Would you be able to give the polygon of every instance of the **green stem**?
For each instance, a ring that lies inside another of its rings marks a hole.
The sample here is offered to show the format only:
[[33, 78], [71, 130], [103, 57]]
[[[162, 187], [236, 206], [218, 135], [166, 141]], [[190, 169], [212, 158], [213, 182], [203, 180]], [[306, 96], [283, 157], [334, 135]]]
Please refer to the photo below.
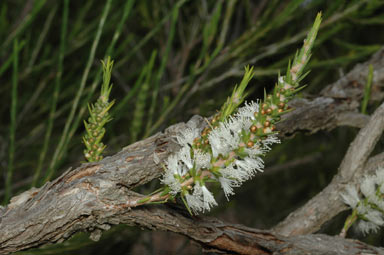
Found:
[[[127, 62], [135, 53], [153, 37], [160, 29], [166, 22], [168, 19], [172, 17], [173, 13], [174, 12], [171, 12], [163, 18], [149, 33], [147, 33], [145, 37], [141, 39], [131, 51], [122, 59], [116, 64], [115, 68], [118, 68]], [[189, 0], [181, 0], [176, 3], [176, 4], [174, 8], [180, 8]]]
[[70, 113], [68, 117], [61, 137], [58, 145], [55, 151], [48, 170], [43, 182], [46, 182], [50, 180], [54, 174], [56, 168], [58, 163], [61, 159], [65, 151], [66, 146], [69, 142], [69, 138], [68, 134], [76, 111], [86, 83], [90, 69], [94, 60], [96, 50], [98, 46], [107, 16], [109, 12], [110, 7], [112, 0], [108, 0], [103, 10], [102, 16], [100, 20], [96, 34], [91, 49], [86, 66], [84, 70], [79, 88], [74, 100], [72, 106]]
[[18, 95], [17, 91], [18, 83], [18, 40], [15, 38], [13, 48], [13, 65], [12, 84], [11, 97], [12, 99], [10, 113], [10, 121], [11, 119], [9, 142], [10, 142], [9, 149], [8, 170], [7, 168], [5, 187], [5, 192], [4, 203], [6, 204], [11, 196], [12, 190], [11, 191], [12, 182], [12, 178], [14, 167], [15, 145], [16, 122], [17, 100]]
[[62, 23], [61, 31], [60, 44], [58, 64], [58, 70], [55, 81], [55, 85], [52, 100], [47, 127], [46, 133], [45, 134], [43, 147], [40, 154], [38, 164], [33, 177], [32, 187], [36, 186], [38, 182], [43, 164], [47, 153], [55, 116], [57, 103], [59, 97], [61, 84], [61, 79], [63, 71], [63, 65], [65, 50], [66, 49], [65, 45], [67, 32], [67, 28], [69, 8], [69, 0], [65, 0], [64, 3]]
[[353, 209], [353, 210], [351, 215], [349, 215], [344, 224], [344, 226], [340, 234], [341, 237], [346, 237], [347, 232], [351, 226], [355, 223], [358, 218], [357, 209]]
[[151, 106], [149, 110], [147, 123], [146, 128], [146, 132], [147, 134], [152, 125], [153, 121], [153, 117], [155, 110], [157, 106], [157, 99], [159, 88], [160, 79], [162, 78], [168, 59], [175, 33], [176, 28], [176, 24], [179, 12], [179, 8], [174, 8], [172, 12], [171, 27], [166, 45], [165, 53], [164, 54], [161, 59], [161, 62], [159, 70], [155, 78], [153, 89]]
[[45, 23], [38, 40], [29, 60], [28, 63], [26, 70], [28, 70], [25, 72], [30, 72], [31, 69], [35, 63], [38, 56], [45, 40], [49, 30], [52, 24], [52, 22], [55, 16], [57, 9], [59, 5], [55, 5], [55, 6], [51, 11], [48, 16]]
[[46, 0], [40, 0], [35, 3], [33, 8], [31, 12], [26, 15], [25, 17], [19, 24], [9, 35], [4, 41], [0, 48], [0, 55], [4, 53], [4, 51], [8, 48], [8, 44], [10, 44], [14, 38], [15, 38], [25, 30], [32, 22], [37, 16], [37, 15], [42, 8], [45, 4]]

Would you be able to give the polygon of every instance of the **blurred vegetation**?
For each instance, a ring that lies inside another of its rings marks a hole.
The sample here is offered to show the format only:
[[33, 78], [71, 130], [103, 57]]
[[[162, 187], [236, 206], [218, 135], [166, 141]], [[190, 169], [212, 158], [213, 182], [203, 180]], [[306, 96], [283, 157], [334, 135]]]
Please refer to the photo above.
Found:
[[[111, 80], [115, 84], [110, 96], [117, 101], [111, 112], [113, 119], [107, 126], [105, 142], [108, 146], [106, 154], [112, 154], [129, 144], [162, 130], [171, 124], [187, 120], [195, 114], [210, 116], [220, 107], [242, 76], [244, 65], [255, 65], [256, 76], [251, 83], [250, 100], [261, 97], [264, 88], [269, 89], [273, 87], [279, 71], [284, 72], [289, 59], [293, 58], [317, 12], [322, 10], [324, 17], [309, 67], [311, 72], [304, 81], [309, 85], [303, 93], [314, 94], [349, 71], [357, 63], [367, 60], [384, 43], [384, 0], [220, 0], [216, 1], [202, 0], [163, 0], [89, 1], [3, 0], [0, 4], [0, 141], [0, 194], [5, 204], [11, 196], [56, 177], [70, 166], [76, 166], [83, 160], [81, 137], [84, 133], [82, 121], [87, 118], [87, 104], [96, 100], [102, 77], [101, 60], [109, 56], [116, 61]], [[277, 170], [258, 176], [239, 189], [228, 203], [220, 193], [221, 206], [212, 213], [223, 219], [257, 228], [267, 228], [272, 226], [323, 188], [331, 179], [357, 130], [350, 128], [340, 128], [328, 133], [319, 133], [311, 136], [299, 135], [275, 147], [266, 159], [266, 165]], [[50, 246], [22, 253], [27, 254], [104, 254], [112, 250], [117, 254], [200, 254], [200, 249], [182, 237], [167, 233], [159, 233], [119, 226], [107, 232], [98, 243], [88, 241], [85, 234], [79, 234], [63, 244]], [[327, 233], [337, 233], [341, 228], [345, 217], [323, 229]], [[369, 237], [369, 242], [380, 246], [381, 234]], [[370, 114], [376, 106], [371, 104], [366, 111]], [[283, 165], [296, 161], [295, 166], [290, 168]], [[383, 151], [384, 144], [381, 140], [378, 150]], [[170, 245], [169, 238], [175, 241]]]

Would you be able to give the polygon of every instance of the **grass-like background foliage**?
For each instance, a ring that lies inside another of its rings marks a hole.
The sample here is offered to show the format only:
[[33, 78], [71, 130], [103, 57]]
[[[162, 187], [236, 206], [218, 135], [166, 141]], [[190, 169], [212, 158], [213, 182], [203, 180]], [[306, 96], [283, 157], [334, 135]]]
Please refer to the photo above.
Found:
[[[244, 0], [212, 1], [160, 0], [90, 1], [4, 0], [0, 2], [0, 141], [0, 195], [5, 203], [12, 196], [33, 186], [39, 186], [57, 176], [69, 166], [73, 166], [84, 160], [82, 151], [83, 119], [88, 118], [87, 105], [96, 101], [102, 78], [101, 60], [109, 56], [115, 60], [111, 81], [114, 85], [110, 98], [117, 100], [110, 113], [113, 119], [106, 127], [106, 134], [103, 142], [108, 145], [105, 155], [114, 153], [131, 142], [144, 138], [174, 123], [187, 120], [194, 114], [211, 116], [219, 109], [243, 75], [244, 65], [254, 65], [255, 76], [250, 85], [249, 99], [263, 98], [263, 90], [273, 89], [278, 72], [284, 73], [288, 61], [300, 46], [317, 12], [322, 11], [323, 20], [308, 68], [312, 70], [303, 82], [309, 85], [303, 93], [316, 94], [326, 85], [338, 79], [358, 62], [363, 61], [380, 48], [384, 41], [384, 2], [377, 0], [281, 0], [259, 1]], [[350, 128], [339, 128], [331, 132], [309, 136], [299, 135], [275, 147], [266, 158], [266, 170], [295, 162], [295, 168], [272, 172], [258, 176], [239, 189], [229, 203], [224, 202], [212, 212], [221, 218], [259, 228], [267, 228], [272, 226], [319, 191], [329, 182], [356, 131]], [[65, 243], [36, 250], [35, 254], [105, 254], [113, 249], [115, 254], [152, 254], [165, 249], [175, 254], [199, 254], [200, 250], [181, 237], [170, 234], [142, 231], [138, 229], [119, 226], [106, 233], [98, 243], [90, 242], [82, 233]], [[341, 230], [346, 214], [338, 220], [322, 231], [332, 234]], [[380, 234], [371, 237], [370, 243], [378, 244], [382, 238]], [[371, 112], [374, 105], [370, 104], [364, 111]], [[154, 190], [155, 184], [142, 193]]]

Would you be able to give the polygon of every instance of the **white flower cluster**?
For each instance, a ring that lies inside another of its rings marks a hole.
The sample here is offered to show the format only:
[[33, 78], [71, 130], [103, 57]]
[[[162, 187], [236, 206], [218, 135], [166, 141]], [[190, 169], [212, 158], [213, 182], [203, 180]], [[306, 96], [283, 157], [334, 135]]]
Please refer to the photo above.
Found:
[[[214, 168], [219, 167], [219, 177], [212, 174], [207, 175], [210, 179], [220, 183], [227, 198], [234, 194], [233, 187], [238, 187], [245, 181], [254, 176], [257, 171], [263, 171], [264, 165], [263, 161], [260, 157], [270, 150], [269, 145], [280, 142], [276, 135], [271, 134], [256, 142], [251, 146], [246, 146], [242, 138], [244, 134], [250, 134], [250, 128], [255, 120], [254, 114], [259, 111], [259, 106], [256, 102], [251, 102], [240, 108], [236, 114], [224, 121], [220, 122], [218, 126], [209, 132], [208, 139], [212, 153], [205, 153], [198, 149], [192, 149], [193, 145], [194, 139], [200, 137], [200, 133], [198, 129], [188, 128], [176, 137], [178, 142], [183, 147], [178, 152], [168, 157], [165, 172], [161, 181], [171, 189], [170, 194], [175, 195], [182, 192], [182, 187], [188, 184], [188, 191], [182, 193], [187, 203], [194, 213], [209, 211], [211, 207], [217, 204], [212, 194], [205, 185], [203, 178], [193, 178], [204, 171], [210, 171]], [[235, 151], [240, 147], [244, 147], [244, 155], [238, 156]], [[189, 178], [194, 180], [192, 184], [186, 180]]]
[[366, 234], [372, 231], [375, 232], [382, 226], [384, 225], [384, 168], [380, 168], [376, 171], [376, 175], [370, 176], [365, 177], [361, 184], [360, 188], [362, 196], [359, 196], [358, 192], [354, 186], [347, 186], [346, 193], [341, 195], [345, 203], [349, 205], [352, 209], [357, 210], [358, 217], [360, 219], [356, 226], [358, 230], [365, 234]]

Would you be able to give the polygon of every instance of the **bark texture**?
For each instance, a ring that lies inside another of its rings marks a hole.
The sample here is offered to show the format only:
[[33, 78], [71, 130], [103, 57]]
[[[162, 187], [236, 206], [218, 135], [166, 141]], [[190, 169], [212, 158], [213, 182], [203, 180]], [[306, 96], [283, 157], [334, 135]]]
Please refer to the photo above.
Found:
[[[32, 190], [14, 198], [12, 202], [1, 214], [0, 254], [5, 254], [49, 243], [64, 241], [74, 234], [79, 231], [88, 231], [92, 240], [99, 240], [103, 230], [109, 229], [112, 225], [121, 224], [140, 226], [155, 230], [166, 230], [182, 234], [199, 243], [209, 251], [240, 254], [364, 254], [384, 254], [384, 250], [367, 245], [358, 241], [322, 235], [312, 235], [285, 237], [269, 231], [253, 229], [244, 226], [225, 223], [217, 219], [204, 216], [191, 216], [180, 206], [171, 204], [167, 205], [150, 205], [133, 208], [126, 207], [128, 201], [140, 195], [131, 191], [127, 185], [130, 181], [120, 182], [129, 174], [125, 163], [121, 165], [114, 163], [131, 161], [132, 152], [129, 148], [124, 151], [97, 164], [86, 164], [72, 171], [68, 171], [59, 178], [39, 189]], [[140, 158], [142, 154], [135, 151], [136, 157]]]
[[[191, 217], [184, 209], [175, 204], [141, 206], [136, 208], [129, 208], [129, 201], [141, 196], [131, 190], [161, 176], [162, 170], [154, 161], [154, 157], [158, 157], [162, 162], [171, 153], [177, 150], [178, 146], [174, 141], [174, 135], [188, 126], [204, 129], [205, 121], [200, 116], [194, 116], [187, 124], [182, 123], [172, 126], [165, 131], [126, 147], [120, 152], [97, 163], [84, 164], [72, 170], [68, 170], [55, 180], [38, 189], [31, 189], [13, 198], [8, 206], [0, 208], [0, 253], [5, 254], [38, 246], [48, 243], [61, 242], [80, 231], [89, 231], [91, 239], [98, 240], [103, 230], [109, 229], [112, 225], [121, 224], [136, 225], [152, 229], [166, 230], [182, 234], [199, 243], [208, 250], [227, 253], [246, 254], [384, 254], [384, 249], [376, 248], [357, 241], [322, 235], [311, 235], [317, 228], [307, 228], [298, 233], [307, 235], [285, 237], [279, 234], [295, 234], [295, 226], [302, 222], [303, 217], [311, 217], [317, 213], [316, 209], [309, 214], [296, 214], [284, 221], [286, 225], [281, 225], [274, 229], [279, 232], [264, 231], [227, 223], [206, 216]], [[369, 64], [373, 64], [375, 72], [373, 88], [376, 100], [383, 98], [382, 88], [384, 79], [384, 51], [380, 50], [369, 62], [357, 66], [349, 73], [337, 82], [328, 86], [317, 98], [296, 100], [292, 104], [295, 110], [285, 116], [278, 126], [281, 137], [289, 137], [298, 132], [314, 133], [320, 130], [329, 130], [341, 125], [364, 127], [369, 117], [357, 113], [365, 82]], [[358, 165], [359, 170], [364, 168], [369, 154], [369, 148], [362, 155], [354, 153], [364, 159], [363, 165]], [[368, 162], [381, 164], [383, 157], [377, 156]], [[314, 223], [320, 225], [334, 216], [329, 215]], [[351, 181], [354, 172], [340, 171], [343, 177], [346, 173]], [[324, 191], [318, 195], [326, 199], [329, 194]], [[339, 203], [335, 209], [340, 211], [346, 208]], [[324, 206], [329, 206], [329, 202], [324, 201]], [[348, 166], [352, 161], [341, 164]], [[383, 106], [377, 111], [383, 111]]]

